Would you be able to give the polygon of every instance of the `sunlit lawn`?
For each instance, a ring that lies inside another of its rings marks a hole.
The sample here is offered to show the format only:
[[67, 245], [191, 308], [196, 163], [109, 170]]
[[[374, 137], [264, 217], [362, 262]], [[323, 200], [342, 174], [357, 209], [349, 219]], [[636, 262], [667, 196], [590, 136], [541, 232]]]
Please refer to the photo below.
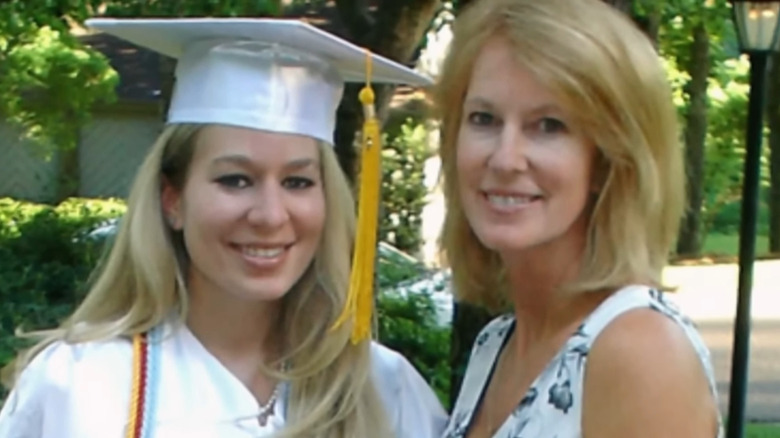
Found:
[[773, 425], [753, 424], [749, 424], [746, 429], [746, 438], [780, 438], [780, 425]]
[[[738, 255], [739, 242], [739, 238], [737, 234], [713, 234], [707, 236], [704, 242], [703, 253], [713, 255], [727, 255], [734, 256]], [[757, 255], [762, 255], [768, 252], [768, 236], [757, 236], [756, 243], [756, 251]]]

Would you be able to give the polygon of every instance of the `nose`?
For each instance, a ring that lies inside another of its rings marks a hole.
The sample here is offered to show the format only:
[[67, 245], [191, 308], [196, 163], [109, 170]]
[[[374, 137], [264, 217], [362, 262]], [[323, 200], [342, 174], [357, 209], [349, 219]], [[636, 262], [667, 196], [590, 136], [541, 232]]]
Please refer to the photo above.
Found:
[[500, 174], [504, 174], [509, 175], [527, 171], [529, 167], [527, 152], [528, 152], [528, 140], [523, 133], [515, 124], [509, 123], [505, 123], [499, 136], [495, 136], [496, 144], [488, 159], [488, 168]]
[[278, 184], [274, 182], [268, 182], [259, 186], [254, 196], [253, 202], [247, 216], [248, 222], [254, 226], [271, 229], [280, 227], [289, 221], [289, 214], [285, 200], [285, 196], [284, 189]]

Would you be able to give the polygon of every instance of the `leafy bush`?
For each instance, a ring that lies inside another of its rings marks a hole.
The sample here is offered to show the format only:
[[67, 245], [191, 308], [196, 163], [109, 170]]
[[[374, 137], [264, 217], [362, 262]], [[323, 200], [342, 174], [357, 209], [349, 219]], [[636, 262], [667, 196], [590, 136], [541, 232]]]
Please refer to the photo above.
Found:
[[107, 220], [122, 214], [125, 207], [121, 201], [107, 200], [71, 199], [55, 207], [5, 199], [0, 199], [0, 299], [3, 305], [0, 311], [0, 365], [7, 363], [13, 356], [19, 341], [13, 338], [14, 329], [21, 327], [25, 330], [54, 326], [70, 313], [83, 296], [84, 285], [100, 254], [101, 248], [88, 240], [78, 238], [81, 234]]
[[[711, 233], [724, 234], [738, 234], [740, 229], [742, 204], [740, 199], [724, 204], [713, 219], [711, 227], [708, 231]], [[757, 220], [757, 235], [768, 235], [769, 229], [769, 213], [768, 202], [760, 202], [759, 205]]]
[[429, 132], [425, 125], [410, 118], [396, 130], [389, 128], [382, 159], [383, 163], [382, 195], [380, 231], [380, 239], [403, 251], [414, 254], [420, 249], [422, 243], [421, 228], [421, 218], [422, 210], [427, 201], [427, 189], [424, 183], [424, 163], [431, 155], [428, 139]]
[[436, 306], [439, 304], [434, 298], [434, 294], [446, 287], [444, 280], [438, 281], [442, 274], [430, 270], [417, 260], [383, 243], [379, 249], [377, 281], [380, 290], [377, 301], [378, 325], [378, 336], [381, 343], [397, 351], [410, 360], [436, 392], [443, 404], [448, 405], [450, 390], [450, 324], [443, 324], [441, 320], [442, 309]]
[[435, 303], [429, 294], [414, 294], [402, 295], [383, 293], [378, 298], [378, 326], [379, 342], [397, 351], [410, 360], [434, 390], [442, 403], [447, 407], [450, 390], [450, 367], [449, 360], [451, 327], [440, 326], [437, 321]]

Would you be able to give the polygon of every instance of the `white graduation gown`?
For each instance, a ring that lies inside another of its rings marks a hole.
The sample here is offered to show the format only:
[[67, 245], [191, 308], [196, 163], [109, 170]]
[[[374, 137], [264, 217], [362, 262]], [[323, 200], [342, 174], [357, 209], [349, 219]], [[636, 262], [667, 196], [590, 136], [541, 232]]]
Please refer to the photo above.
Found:
[[[0, 412], [0, 438], [123, 438], [128, 420], [132, 369], [132, 346], [129, 340], [118, 339], [110, 341], [71, 345], [57, 343], [43, 350], [28, 366]], [[284, 389], [274, 412], [264, 428], [255, 418], [260, 409], [256, 400], [243, 384], [206, 350], [188, 329], [181, 327], [162, 343], [158, 380], [160, 387], [154, 400], [154, 438], [242, 438], [267, 436], [284, 425]], [[410, 363], [401, 355], [374, 342], [371, 347], [374, 380], [398, 438], [439, 438], [446, 424], [447, 416], [434, 393]]]

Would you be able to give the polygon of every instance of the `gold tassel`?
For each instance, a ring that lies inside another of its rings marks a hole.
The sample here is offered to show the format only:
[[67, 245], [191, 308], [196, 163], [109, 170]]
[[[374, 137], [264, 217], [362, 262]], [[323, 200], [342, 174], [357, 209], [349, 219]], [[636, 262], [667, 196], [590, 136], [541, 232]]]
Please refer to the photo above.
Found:
[[362, 131], [360, 187], [358, 201], [358, 215], [356, 236], [348, 295], [345, 307], [336, 322], [334, 328], [338, 328], [352, 316], [353, 320], [351, 343], [356, 344], [370, 337], [373, 306], [373, 293], [378, 221], [378, 205], [381, 193], [381, 132], [375, 109], [375, 96], [370, 84], [371, 72], [371, 55], [367, 52], [366, 71], [366, 84], [359, 94], [359, 98], [363, 106], [364, 114], [364, 122]]

